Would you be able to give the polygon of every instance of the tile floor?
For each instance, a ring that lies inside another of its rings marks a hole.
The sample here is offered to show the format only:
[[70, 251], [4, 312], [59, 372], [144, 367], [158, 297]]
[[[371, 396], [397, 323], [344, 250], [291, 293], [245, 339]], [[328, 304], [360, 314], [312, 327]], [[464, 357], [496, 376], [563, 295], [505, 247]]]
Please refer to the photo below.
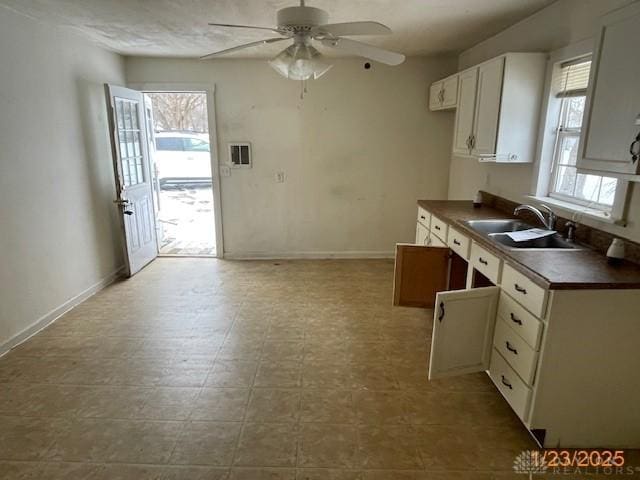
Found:
[[[228, 262], [211, 259], [164, 259], [159, 259], [135, 277], [109, 287], [70, 312], [42, 332], [0, 359], [0, 479], [74, 479], [197, 480], [242, 479], [332, 480], [521, 479], [528, 476], [512, 473], [513, 458], [524, 449], [536, 448], [520, 423], [483, 373], [429, 383], [426, 378], [431, 312], [390, 307], [393, 264], [389, 261]], [[546, 475], [556, 479], [583, 478], [571, 475]]]

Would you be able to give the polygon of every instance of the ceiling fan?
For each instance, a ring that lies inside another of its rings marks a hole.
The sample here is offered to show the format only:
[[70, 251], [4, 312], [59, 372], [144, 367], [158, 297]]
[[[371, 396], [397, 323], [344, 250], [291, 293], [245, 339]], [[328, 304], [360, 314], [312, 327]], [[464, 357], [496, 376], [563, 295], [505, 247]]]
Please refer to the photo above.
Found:
[[294, 42], [274, 58], [269, 63], [277, 72], [289, 79], [300, 80], [316, 79], [328, 71], [332, 66], [312, 44], [313, 40], [319, 42], [324, 46], [335, 49], [344, 53], [361, 57], [392, 66], [401, 64], [405, 59], [405, 55], [342, 37], [354, 35], [378, 35], [391, 33], [390, 28], [378, 22], [366, 21], [328, 24], [328, 13], [322, 9], [306, 6], [304, 0], [300, 0], [300, 6], [283, 8], [277, 12], [277, 28], [216, 23], [209, 23], [210, 26], [257, 29], [273, 32], [281, 36], [257, 41], [205, 55], [200, 59], [205, 60], [255, 46], [289, 40]]

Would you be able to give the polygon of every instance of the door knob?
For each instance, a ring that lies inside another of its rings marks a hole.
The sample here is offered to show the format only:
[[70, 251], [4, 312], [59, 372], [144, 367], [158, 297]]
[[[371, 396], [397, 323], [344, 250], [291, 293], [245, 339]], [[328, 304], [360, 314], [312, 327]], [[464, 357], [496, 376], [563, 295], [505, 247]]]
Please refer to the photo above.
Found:
[[134, 212], [130, 210], [125, 210], [122, 212], [126, 215], [133, 215]]

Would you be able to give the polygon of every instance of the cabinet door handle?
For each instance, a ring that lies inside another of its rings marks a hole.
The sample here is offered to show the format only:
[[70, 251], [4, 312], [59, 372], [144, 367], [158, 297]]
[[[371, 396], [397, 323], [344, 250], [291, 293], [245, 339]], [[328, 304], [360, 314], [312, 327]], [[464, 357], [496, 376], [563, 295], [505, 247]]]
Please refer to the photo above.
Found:
[[478, 260], [481, 264], [486, 265], [488, 265], [488, 262], [484, 259], [481, 257], [480, 256]]
[[501, 375], [501, 380], [503, 384], [504, 385], [508, 387], [509, 389], [513, 389], [512, 385], [507, 380], [504, 375]]
[[516, 283], [514, 285], [515, 290], [525, 295], [527, 294], [527, 290], [524, 288], [520, 286]]
[[461, 246], [461, 244], [457, 239], [453, 239], [453, 243], [458, 246]]
[[421, 215], [420, 217], [422, 220], [426, 220], [426, 217]]
[[440, 311], [438, 316], [438, 320], [441, 322], [443, 319], [445, 315], [444, 301], [439, 304], [439, 309]]
[[632, 162], [635, 163], [640, 157], [640, 134], [639, 132], [635, 139], [631, 144], [630, 146], [630, 150], [629, 150], [632, 157]]
[[466, 145], [468, 149], [471, 149], [471, 143], [470, 145], [471, 139], [471, 135], [469, 135], [466, 141]]
[[507, 350], [517, 355], [518, 354], [517, 349], [516, 349], [510, 345], [509, 341], [506, 341], [505, 343]]
[[516, 317], [513, 313], [510, 313], [510, 317], [513, 322], [521, 326], [522, 326], [522, 321]]
[[440, 227], [436, 225], [437, 226], [434, 226], [435, 229], [439, 231], [442, 229]]

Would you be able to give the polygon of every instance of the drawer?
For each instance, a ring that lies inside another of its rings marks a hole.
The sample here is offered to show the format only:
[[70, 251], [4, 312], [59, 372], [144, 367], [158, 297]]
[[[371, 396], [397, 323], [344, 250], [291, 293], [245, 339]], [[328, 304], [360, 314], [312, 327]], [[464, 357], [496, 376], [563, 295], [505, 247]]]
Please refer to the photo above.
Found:
[[470, 262], [474, 268], [480, 272], [495, 284], [498, 285], [500, 282], [500, 277], [502, 269], [502, 260], [489, 252], [480, 246], [475, 242], [473, 242], [471, 247]]
[[431, 232], [442, 240], [446, 245], [447, 239], [448, 223], [444, 222], [434, 215], [431, 215], [431, 223], [430, 228]]
[[509, 295], [523, 306], [530, 312], [540, 318], [544, 317], [547, 297], [547, 291], [541, 287], [532, 282], [529, 278], [518, 272], [509, 265], [505, 263], [504, 268], [501, 286]]
[[508, 295], [501, 291], [498, 308], [498, 317], [510, 325], [512, 329], [516, 332], [523, 338], [525, 342], [535, 350], [539, 349], [540, 340], [542, 335], [543, 326], [542, 322], [524, 308]]
[[496, 323], [494, 338], [494, 347], [501, 353], [503, 357], [527, 385], [533, 384], [537, 363], [537, 352], [530, 347], [509, 325], [499, 318]]
[[470, 246], [471, 242], [469, 238], [463, 235], [455, 229], [450, 227], [448, 232], [447, 245], [455, 252], [463, 258], [468, 260], [469, 256]]
[[489, 374], [492, 380], [515, 412], [523, 421], [526, 421], [531, 393], [530, 388], [522, 381], [497, 350], [493, 349], [491, 359], [489, 370]]
[[422, 224], [422, 225], [428, 229], [429, 229], [430, 225], [431, 214], [421, 207], [418, 207], [418, 213], [417, 222]]

